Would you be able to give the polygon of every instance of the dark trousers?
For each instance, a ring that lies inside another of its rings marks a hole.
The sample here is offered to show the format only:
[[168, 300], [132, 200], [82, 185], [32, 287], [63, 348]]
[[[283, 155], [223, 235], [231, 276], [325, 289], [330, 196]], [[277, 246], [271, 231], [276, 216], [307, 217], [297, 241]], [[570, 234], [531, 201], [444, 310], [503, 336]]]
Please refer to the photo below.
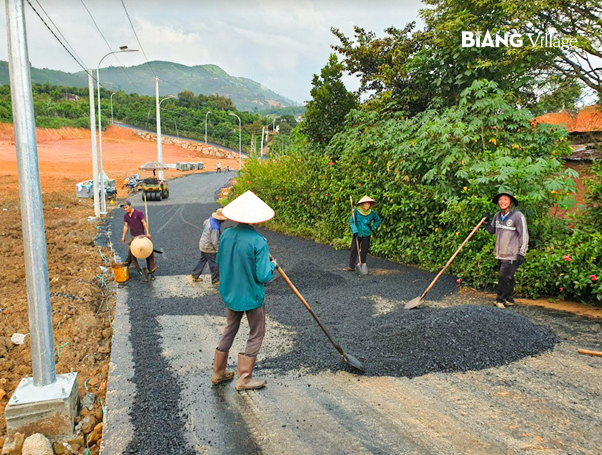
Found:
[[[128, 244], [128, 258], [127, 256], [126, 262], [128, 265], [133, 264], [134, 269], [139, 270], [140, 268], [139, 264], [138, 263], [138, 259], [132, 255], [131, 251]], [[146, 258], [147, 267], [149, 271], [153, 269], [154, 268], [156, 264], [155, 263], [154, 250], [149, 257]], [[130, 239], [130, 243], [131, 245], [131, 241], [134, 239]]]
[[198, 278], [201, 274], [204, 268], [206, 263], [208, 262], [211, 273], [211, 280], [213, 284], [219, 281], [219, 268], [216, 262], [217, 253], [209, 253], [201, 252], [201, 256], [200, 259], [192, 273], [195, 278]]
[[244, 355], [253, 357], [257, 356], [262, 344], [263, 339], [265, 335], [265, 305], [260, 306], [262, 307], [247, 311], [234, 311], [228, 308], [226, 314], [227, 320], [227, 324], [217, 347], [217, 351], [228, 352], [232, 345], [239, 328], [242, 317], [245, 313], [249, 324], [250, 331]]
[[499, 260], [499, 277], [497, 291], [497, 299], [505, 301], [511, 298], [513, 298], [515, 281], [515, 275], [518, 265], [516, 261], [503, 260]]
[[370, 236], [364, 237], [359, 237], [355, 233], [352, 238], [350, 257], [349, 267], [354, 269], [358, 261], [358, 252], [356, 238], [359, 242], [360, 250], [360, 258], [362, 263], [366, 263], [366, 259], [368, 251], [370, 247]]

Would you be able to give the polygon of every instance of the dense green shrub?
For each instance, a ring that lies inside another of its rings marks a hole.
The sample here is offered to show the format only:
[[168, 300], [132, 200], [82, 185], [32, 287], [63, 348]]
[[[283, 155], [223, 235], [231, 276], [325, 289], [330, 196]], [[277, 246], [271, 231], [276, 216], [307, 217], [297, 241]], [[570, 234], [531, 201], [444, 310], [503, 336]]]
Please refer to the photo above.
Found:
[[[589, 275], [601, 275], [599, 250], [602, 242], [591, 230], [569, 228], [569, 221], [550, 217], [552, 206], [567, 208], [573, 204], [575, 171], [564, 169], [559, 157], [570, 152], [564, 129], [544, 125], [532, 126], [530, 112], [519, 109], [492, 82], [478, 81], [462, 93], [459, 105], [440, 110], [433, 108], [411, 119], [399, 115], [384, 119], [374, 112], [353, 111], [347, 116], [345, 130], [337, 134], [323, 152], [310, 144], [299, 134], [292, 135], [285, 154], [268, 161], [248, 160], [231, 197], [251, 189], [277, 210], [272, 226], [342, 248], [348, 248], [351, 238], [348, 221], [351, 210], [349, 196], [356, 200], [367, 193], [380, 203], [375, 207], [384, 222], [374, 235], [371, 251], [380, 256], [434, 270], [441, 268], [486, 212], [496, 211], [490, 199], [501, 190], [514, 190], [528, 221], [531, 238], [527, 261], [517, 273], [517, 291], [525, 296], [558, 295], [563, 287], [562, 294], [585, 301], [596, 301], [602, 299], [602, 288]], [[465, 282], [481, 288], [494, 288], [497, 278], [497, 263], [493, 254], [495, 239], [481, 228], [448, 269]], [[562, 262], [564, 251], [575, 256], [574, 260]]]

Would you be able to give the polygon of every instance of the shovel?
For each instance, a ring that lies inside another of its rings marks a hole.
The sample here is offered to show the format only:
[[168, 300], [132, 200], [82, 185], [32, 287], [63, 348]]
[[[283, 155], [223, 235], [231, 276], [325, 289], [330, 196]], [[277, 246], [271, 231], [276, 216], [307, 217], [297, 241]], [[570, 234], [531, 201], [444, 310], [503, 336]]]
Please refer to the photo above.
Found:
[[427, 293], [429, 292], [436, 282], [448, 267], [457, 255], [468, 241], [485, 221], [487, 217], [483, 217], [464, 241], [448, 261], [421, 296], [413, 299], [408, 302], [404, 305], [404, 309], [411, 309], [419, 306], [422, 302]]
[[[362, 372], [365, 371], [361, 362], [353, 356], [345, 353], [341, 347], [335, 342], [322, 324], [317, 316], [310, 306], [291, 281], [279, 265], [277, 265], [276, 268], [282, 277], [306, 308], [338, 352], [342, 356], [343, 360], [356, 369]], [[274, 261], [274, 257], [270, 258]]]
[[[367, 275], [368, 273], [367, 264], [363, 263], [362, 264], [361, 255], [361, 251], [359, 241], [357, 235], [356, 238], [356, 242], [358, 253], [358, 258], [359, 262], [356, 266], [356, 268], [361, 275]], [[354, 209], [352, 197], [350, 195], [350, 202], [352, 210], [352, 215], [354, 224], [357, 226], [355, 215], [355, 211]]]

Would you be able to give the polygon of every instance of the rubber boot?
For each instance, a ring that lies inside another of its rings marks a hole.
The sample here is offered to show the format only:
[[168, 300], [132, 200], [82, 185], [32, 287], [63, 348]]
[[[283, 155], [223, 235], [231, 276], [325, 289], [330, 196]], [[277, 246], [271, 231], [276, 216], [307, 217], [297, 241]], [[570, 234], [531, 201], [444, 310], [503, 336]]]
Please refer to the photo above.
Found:
[[211, 381], [214, 385], [218, 384], [222, 382], [232, 380], [234, 376], [234, 371], [226, 371], [227, 362], [228, 356], [228, 352], [223, 352], [216, 349], [214, 358], [213, 373]]
[[239, 352], [237, 369], [238, 377], [235, 386], [236, 390], [249, 390], [262, 388], [266, 386], [266, 381], [252, 380], [252, 373], [256, 360], [256, 356], [248, 356]]

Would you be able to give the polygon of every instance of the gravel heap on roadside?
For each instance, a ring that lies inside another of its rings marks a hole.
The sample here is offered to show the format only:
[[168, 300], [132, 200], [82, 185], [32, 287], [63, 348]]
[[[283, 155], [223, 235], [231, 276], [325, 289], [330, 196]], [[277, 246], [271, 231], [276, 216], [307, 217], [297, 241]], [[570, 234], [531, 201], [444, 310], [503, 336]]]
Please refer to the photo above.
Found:
[[[548, 330], [511, 311], [476, 305], [464, 305], [445, 309], [423, 308], [408, 311], [402, 309], [376, 317], [357, 317], [353, 327], [339, 331], [324, 325], [343, 350], [361, 361], [368, 375], [414, 377], [433, 372], [454, 372], [483, 369], [502, 365], [552, 349], [558, 338]], [[312, 319], [313, 327], [303, 324], [299, 329], [299, 336], [292, 351], [279, 357], [262, 360], [261, 367], [278, 372], [297, 371], [301, 366], [308, 373], [349, 368]], [[296, 318], [302, 316], [295, 312]]]

